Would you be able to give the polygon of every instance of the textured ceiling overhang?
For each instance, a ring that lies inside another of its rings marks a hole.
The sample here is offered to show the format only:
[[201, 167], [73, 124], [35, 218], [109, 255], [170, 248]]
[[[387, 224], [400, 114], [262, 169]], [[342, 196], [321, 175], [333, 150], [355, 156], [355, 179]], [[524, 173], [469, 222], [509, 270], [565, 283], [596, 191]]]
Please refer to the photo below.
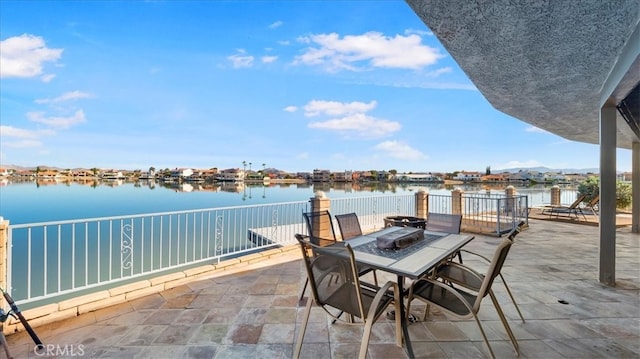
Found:
[[[610, 91], [605, 95], [620, 102], [640, 81], [638, 54], [636, 43], [640, 16], [640, 2], [636, 0], [602, 1], [596, 0], [560, 1], [476, 1], [406, 0], [408, 4], [436, 36], [487, 100], [498, 110], [540, 128], [571, 140], [597, 144], [599, 140], [599, 117], [603, 91]], [[617, 146], [631, 149], [632, 143], [640, 140], [619, 115]], [[622, 59], [633, 65], [625, 65], [620, 80], [615, 82], [613, 89], [607, 90], [605, 85]], [[622, 56], [633, 56], [630, 61]]]

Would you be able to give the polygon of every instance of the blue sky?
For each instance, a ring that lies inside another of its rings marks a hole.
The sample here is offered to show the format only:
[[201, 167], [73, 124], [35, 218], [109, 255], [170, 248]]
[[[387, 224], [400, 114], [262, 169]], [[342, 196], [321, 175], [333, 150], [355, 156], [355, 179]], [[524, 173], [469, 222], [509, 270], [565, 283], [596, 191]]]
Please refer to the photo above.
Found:
[[[261, 170], [262, 164], [292, 172], [319, 169], [339, 170], [457, 171], [484, 171], [488, 165], [494, 170], [513, 167], [598, 168], [599, 146], [570, 141], [538, 129], [493, 109], [426, 27], [403, 1], [0, 1], [0, 165], [135, 169], [188, 167], [197, 168], [242, 168], [243, 160]], [[618, 171], [631, 170], [631, 152], [618, 150]]]

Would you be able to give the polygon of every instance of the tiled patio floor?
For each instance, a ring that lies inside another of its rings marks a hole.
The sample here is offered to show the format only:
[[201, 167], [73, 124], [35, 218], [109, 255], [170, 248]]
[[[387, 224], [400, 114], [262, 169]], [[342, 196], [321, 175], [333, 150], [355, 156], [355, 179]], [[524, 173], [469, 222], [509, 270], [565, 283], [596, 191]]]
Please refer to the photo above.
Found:
[[[36, 331], [44, 342], [69, 349], [59, 357], [70, 357], [82, 350], [83, 357], [119, 358], [290, 358], [303, 309], [297, 298], [305, 278], [302, 262], [298, 258], [284, 257], [265, 266], [240, 273], [203, 280], [129, 302], [37, 328]], [[502, 271], [514, 293], [526, 320], [521, 323], [500, 282], [493, 285], [519, 342], [521, 358], [640, 358], [640, 234], [631, 234], [628, 227], [617, 230], [616, 288], [598, 283], [598, 228], [567, 223], [531, 220], [529, 229], [519, 234]], [[474, 321], [452, 321], [441, 313], [433, 313], [427, 321], [411, 324], [410, 333], [417, 358], [454, 358], [487, 357], [488, 353]], [[362, 330], [329, 322], [321, 310], [314, 312], [304, 341], [303, 352], [307, 358], [351, 358], [357, 355]], [[394, 322], [383, 319], [374, 325], [369, 352], [369, 358], [406, 358], [403, 350], [394, 346]], [[496, 356], [500, 358], [512, 358], [516, 356], [488, 297], [480, 312]], [[17, 358], [35, 357], [29, 337], [22, 332], [7, 337], [12, 354]], [[489, 255], [500, 238], [477, 235], [467, 248]], [[469, 256], [464, 262], [479, 267]], [[415, 305], [416, 313], [425, 307]]]

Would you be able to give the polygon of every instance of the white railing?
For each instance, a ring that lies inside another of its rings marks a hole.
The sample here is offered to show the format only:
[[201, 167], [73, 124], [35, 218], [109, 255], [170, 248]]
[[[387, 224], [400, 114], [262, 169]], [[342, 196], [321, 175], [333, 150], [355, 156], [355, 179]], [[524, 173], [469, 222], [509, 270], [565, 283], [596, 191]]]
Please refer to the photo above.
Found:
[[[294, 244], [296, 233], [308, 233], [301, 214], [312, 210], [308, 201], [196, 210], [15, 225], [10, 225], [8, 231], [7, 286], [18, 304], [45, 304], [63, 296], [73, 296], [119, 285], [126, 281], [161, 274], [282, 245]], [[344, 198], [331, 200], [331, 213], [335, 215], [353, 212], [357, 213], [364, 231], [372, 231], [383, 227], [387, 216], [416, 216], [416, 198], [415, 194]], [[516, 197], [472, 195], [464, 194], [464, 221], [479, 219], [493, 224], [498, 235], [514, 226], [523, 214], [526, 218], [527, 196]], [[450, 213], [452, 196], [429, 195], [429, 211]]]
[[10, 225], [8, 235], [7, 286], [18, 303], [28, 303], [105, 285], [114, 285], [125, 280], [219, 260], [276, 246], [295, 243], [294, 233], [303, 233], [302, 213], [308, 211], [309, 202], [297, 202], [184, 211], [28, 224]]
[[416, 198], [413, 193], [408, 195], [392, 195], [335, 199], [331, 199], [331, 213], [335, 215], [355, 212], [358, 216], [362, 229], [366, 233], [384, 227], [384, 218], [388, 216], [415, 216], [416, 212]]

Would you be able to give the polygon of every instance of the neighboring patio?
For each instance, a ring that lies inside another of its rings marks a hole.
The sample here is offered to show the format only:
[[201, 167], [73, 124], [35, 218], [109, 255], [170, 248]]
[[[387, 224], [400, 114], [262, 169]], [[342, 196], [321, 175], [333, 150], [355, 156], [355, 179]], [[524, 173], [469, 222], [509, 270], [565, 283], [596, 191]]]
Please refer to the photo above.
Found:
[[[197, 281], [159, 293], [55, 323], [34, 328], [44, 343], [83, 349], [85, 357], [198, 358], [291, 358], [304, 303], [298, 303], [299, 292], [306, 277], [298, 249], [284, 252], [280, 257], [248, 266], [239, 271]], [[530, 219], [530, 228], [518, 236], [502, 269], [527, 322], [520, 321], [501, 284], [497, 282], [494, 287], [519, 342], [521, 358], [615, 358], [640, 357], [640, 235], [631, 233], [629, 227], [619, 228], [616, 234], [616, 288], [598, 283], [599, 227]], [[434, 358], [488, 357], [488, 353], [474, 321], [450, 321], [443, 313], [433, 312], [427, 321], [411, 324], [409, 329], [416, 356]], [[350, 358], [357, 356], [362, 328], [330, 323], [319, 308], [312, 317], [304, 340], [303, 353], [306, 358]], [[394, 323], [383, 317], [374, 327], [368, 354], [370, 358], [406, 358], [404, 351], [394, 345]], [[483, 304], [480, 314], [497, 358], [517, 357], [488, 298]], [[12, 354], [17, 358], [34, 357], [33, 344], [26, 333], [20, 332], [7, 337]], [[491, 236], [477, 235], [467, 248], [490, 256], [499, 239]], [[477, 267], [481, 265], [467, 257], [464, 262]], [[413, 305], [414, 312], [423, 311], [424, 305]]]

